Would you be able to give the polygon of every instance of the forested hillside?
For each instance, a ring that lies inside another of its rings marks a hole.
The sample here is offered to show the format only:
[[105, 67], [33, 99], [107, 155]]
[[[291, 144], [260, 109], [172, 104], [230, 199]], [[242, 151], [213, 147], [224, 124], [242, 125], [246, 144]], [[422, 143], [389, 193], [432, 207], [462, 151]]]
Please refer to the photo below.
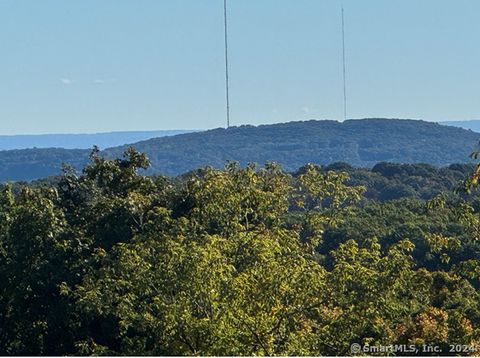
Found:
[[[434, 123], [414, 120], [366, 119], [362, 120], [349, 120], [341, 123], [336, 121], [310, 121], [258, 126], [244, 126], [227, 129], [219, 129], [167, 138], [159, 138], [137, 143], [133, 147], [147, 154], [152, 163], [151, 173], [160, 173], [170, 175], [176, 175], [192, 169], [207, 165], [221, 168], [227, 160], [235, 160], [244, 165], [250, 162], [264, 163], [268, 161], [275, 161], [282, 164], [287, 171], [294, 171], [306, 163], [327, 164], [342, 161], [355, 166], [370, 167], [381, 161], [408, 163], [428, 163], [436, 165], [445, 165], [468, 161], [468, 156], [480, 139], [480, 134], [458, 128], [445, 126]], [[107, 155], [114, 157], [119, 156], [126, 148], [120, 147], [106, 150]]]
[[[134, 148], [147, 154], [152, 164], [148, 173], [175, 176], [206, 165], [222, 168], [228, 160], [238, 161], [242, 166], [252, 161], [263, 164], [269, 161], [279, 162], [288, 171], [295, 171], [306, 163], [329, 164], [342, 161], [358, 167], [372, 167], [377, 163], [383, 161], [406, 163], [428, 163], [441, 166], [469, 161], [468, 155], [475, 147], [480, 139], [480, 134], [459, 128], [444, 126], [435, 123], [411, 120], [375, 119], [348, 120], [342, 123], [334, 121], [310, 121], [258, 126], [243, 126], [158, 138], [132, 144]], [[62, 162], [68, 162], [80, 170], [88, 161], [88, 150], [67, 151], [63, 149], [33, 149], [20, 151], [0, 151], [0, 181], [13, 180], [29, 180], [59, 174]], [[110, 158], [119, 157], [128, 146], [104, 149], [104, 154]]]
[[48, 148], [44, 149], [30, 149], [16, 150], [0, 151], [0, 182], [23, 180], [32, 180], [54, 175], [61, 174], [62, 164], [66, 163], [80, 170], [88, 163], [88, 156], [89, 150], [77, 149], [79, 150], [55, 148]]
[[[480, 348], [480, 203], [475, 189], [480, 173], [478, 168], [456, 165], [441, 169], [423, 165], [394, 165], [382, 162], [369, 171], [340, 164], [330, 167], [303, 165], [295, 174], [288, 174], [275, 164], [241, 167], [232, 162], [223, 169], [203, 168], [176, 178], [140, 175], [149, 166], [146, 156], [130, 148], [123, 159], [107, 160], [94, 150], [89, 166], [79, 176], [66, 167], [63, 175], [55, 180], [1, 187], [0, 194], [0, 355], [351, 355], [353, 347], [405, 345], [408, 355], [425, 355], [424, 346], [438, 347], [440, 355], [477, 355]], [[394, 183], [417, 189], [412, 196], [393, 198], [379, 197], [383, 187]], [[444, 192], [434, 196], [428, 187]], [[370, 190], [357, 184], [370, 183]]]

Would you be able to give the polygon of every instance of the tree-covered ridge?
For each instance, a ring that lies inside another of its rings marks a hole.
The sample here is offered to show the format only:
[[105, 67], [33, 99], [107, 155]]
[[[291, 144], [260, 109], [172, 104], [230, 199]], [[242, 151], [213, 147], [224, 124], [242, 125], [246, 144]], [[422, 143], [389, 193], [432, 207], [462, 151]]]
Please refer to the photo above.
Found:
[[79, 150], [56, 148], [36, 149], [27, 149], [0, 151], [0, 182], [11, 181], [28, 181], [47, 177], [60, 174], [63, 163], [67, 163], [80, 170], [88, 163], [88, 156], [89, 150], [77, 149]]
[[96, 151], [92, 152], [90, 164], [80, 176], [66, 166], [63, 176], [55, 184], [17, 187], [3, 186], [0, 199], [0, 355], [23, 354], [238, 355], [349, 355], [351, 343], [376, 345], [405, 344], [420, 347], [424, 344], [438, 345], [448, 354], [449, 344], [463, 344], [475, 349], [480, 349], [480, 281], [479, 206], [474, 196], [465, 201], [457, 195], [437, 196], [427, 202], [414, 197], [382, 202], [362, 199], [366, 188], [347, 184], [350, 179], [348, 172], [307, 165], [293, 176], [272, 163], [260, 167], [230, 163], [223, 169], [206, 168], [176, 179], [143, 176], [138, 173], [149, 166], [146, 156], [130, 149], [121, 160], [106, 160]]
[[[341, 123], [336, 121], [309, 121], [257, 126], [243, 126], [158, 138], [118, 147], [104, 149], [104, 155], [110, 158], [120, 158], [129, 145], [147, 154], [151, 161], [148, 173], [175, 176], [208, 165], [221, 169], [227, 161], [238, 161], [242, 166], [252, 161], [263, 164], [269, 161], [280, 163], [288, 171], [295, 171], [306, 163], [325, 165], [337, 162], [346, 162], [357, 167], [373, 167], [376, 163], [384, 161], [403, 163], [427, 163], [439, 166], [467, 162], [469, 153], [474, 149], [480, 139], [480, 134], [459, 128], [439, 125], [435, 123], [413, 120], [383, 119], [365, 119], [361, 120], [349, 120]], [[0, 151], [0, 181], [32, 180], [59, 174], [63, 162], [69, 163], [80, 170], [88, 163], [88, 150], [69, 150], [52, 148], [9, 151]]]
[[[371, 167], [382, 161], [405, 163], [426, 163], [441, 166], [468, 161], [468, 156], [480, 139], [480, 134], [459, 128], [440, 125], [436, 123], [414, 120], [382, 119], [363, 119], [340, 122], [334, 121], [309, 121], [257, 126], [243, 126], [226, 129], [218, 129], [166, 138], [158, 138], [133, 144], [136, 149], [147, 154], [152, 162], [150, 173], [158, 173], [166, 175], [177, 175], [207, 165], [222, 168], [226, 161], [235, 160], [244, 165], [250, 162], [265, 163], [269, 161], [279, 162], [287, 171], [294, 171], [306, 163], [313, 163], [323, 165], [338, 162], [346, 162], [357, 167]], [[106, 155], [113, 157], [121, 156], [126, 147], [119, 147], [105, 150]]]

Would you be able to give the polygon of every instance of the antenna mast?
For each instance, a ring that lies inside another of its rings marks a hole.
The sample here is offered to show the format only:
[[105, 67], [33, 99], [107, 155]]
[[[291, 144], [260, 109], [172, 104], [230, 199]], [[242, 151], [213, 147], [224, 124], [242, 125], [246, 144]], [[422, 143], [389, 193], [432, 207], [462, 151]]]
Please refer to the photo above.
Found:
[[230, 114], [229, 91], [229, 76], [228, 53], [228, 37], [227, 14], [227, 0], [224, 0], [224, 39], [225, 61], [225, 79], [226, 101], [226, 120], [227, 128], [229, 128], [230, 124]]
[[343, 89], [344, 119], [345, 121], [347, 118], [347, 106], [346, 85], [346, 69], [345, 48], [345, 33], [344, 16], [344, 12], [343, 5], [341, 9], [342, 25], [342, 45], [343, 65]]

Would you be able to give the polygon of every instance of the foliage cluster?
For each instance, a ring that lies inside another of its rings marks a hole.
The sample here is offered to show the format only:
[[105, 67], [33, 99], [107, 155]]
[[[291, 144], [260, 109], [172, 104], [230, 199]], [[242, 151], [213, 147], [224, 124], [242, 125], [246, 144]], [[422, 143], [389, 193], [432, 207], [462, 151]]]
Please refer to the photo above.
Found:
[[373, 200], [382, 202], [392, 200], [404, 198], [416, 198], [427, 200], [434, 198], [436, 195], [447, 192], [453, 192], [460, 188], [463, 180], [474, 171], [474, 164], [452, 164], [446, 167], [439, 168], [429, 164], [402, 164], [387, 162], [379, 162], [372, 169], [364, 168], [356, 168], [346, 163], [336, 163], [323, 167], [322, 170], [327, 171], [331, 170], [338, 171], [344, 171], [348, 173], [350, 177], [346, 184], [356, 186], [363, 185], [366, 189], [364, 197], [369, 200]]
[[352, 343], [376, 345], [403, 344], [434, 344], [444, 347], [453, 344], [480, 345], [480, 277], [479, 216], [475, 201], [436, 198], [428, 203], [415, 197], [383, 202], [361, 200], [365, 187], [348, 184], [348, 172], [307, 165], [294, 175], [284, 172], [278, 165], [270, 163], [261, 168], [251, 165], [243, 168], [232, 162], [222, 170], [206, 168], [175, 179], [140, 175], [150, 165], [145, 155], [129, 148], [123, 159], [107, 160], [93, 150], [90, 163], [79, 177], [72, 168], [65, 167], [63, 176], [54, 185], [12, 187], [5, 184], [0, 194], [0, 355], [126, 354], [131, 355], [346, 355]]

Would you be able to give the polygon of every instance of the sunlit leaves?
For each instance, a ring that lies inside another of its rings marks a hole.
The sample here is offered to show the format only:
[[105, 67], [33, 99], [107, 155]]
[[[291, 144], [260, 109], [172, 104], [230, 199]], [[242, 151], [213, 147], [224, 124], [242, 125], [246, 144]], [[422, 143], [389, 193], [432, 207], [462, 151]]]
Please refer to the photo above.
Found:
[[478, 246], [479, 218], [477, 206], [473, 203], [438, 197], [426, 205], [420, 201], [403, 200], [362, 205], [363, 187], [345, 185], [349, 175], [312, 165], [305, 166], [298, 175], [290, 175], [275, 164], [241, 166], [231, 161], [224, 169], [205, 168], [176, 179], [143, 176], [149, 162], [144, 155], [129, 149], [121, 160], [102, 159], [98, 150], [93, 149], [90, 164], [81, 175], [67, 168], [56, 186], [37, 188], [27, 185], [15, 193], [6, 185], [0, 194], [0, 354], [166, 355], [348, 355], [351, 343], [374, 344], [476, 344], [479, 334], [480, 314]]

